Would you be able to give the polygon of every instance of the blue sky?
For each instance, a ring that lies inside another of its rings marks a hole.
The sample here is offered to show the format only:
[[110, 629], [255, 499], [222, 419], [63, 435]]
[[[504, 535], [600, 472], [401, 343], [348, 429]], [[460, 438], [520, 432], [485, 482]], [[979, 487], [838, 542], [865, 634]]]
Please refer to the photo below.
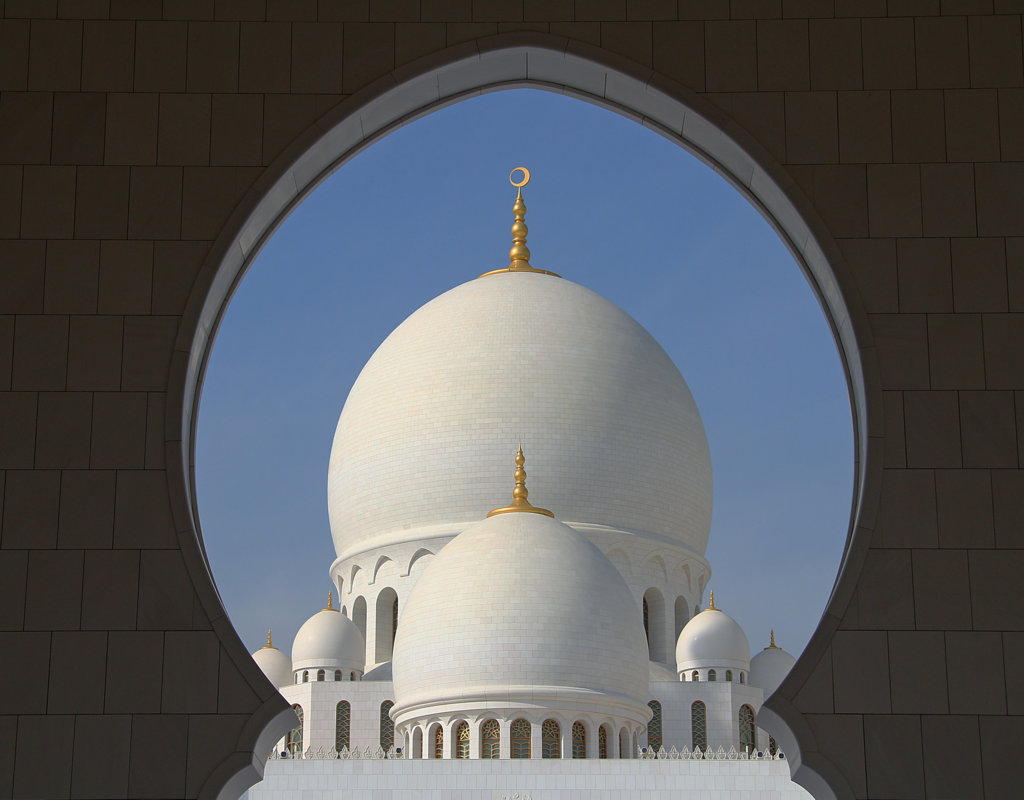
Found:
[[506, 266], [514, 195], [507, 173], [525, 164], [534, 175], [525, 192], [532, 262], [597, 291], [633, 315], [664, 346], [692, 388], [707, 430], [715, 479], [715, 507], [708, 551], [717, 604], [741, 622], [757, 653], [774, 626], [779, 644], [798, 655], [816, 625], [834, 581], [849, 520], [854, 465], [848, 396], [839, 358], [822, 309], [797, 265], [767, 221], [725, 180], [672, 142], [614, 113], [562, 95], [520, 88], [457, 103], [398, 130], [349, 161], [292, 213], [259, 254], [241, 283], [219, 329], [202, 391], [197, 440], [197, 490], [203, 534], [216, 581], [232, 620], [250, 651], [262, 645], [267, 627], [286, 651], [299, 625], [325, 604], [333, 552], [327, 517], [326, 473], [334, 430], [349, 387], [378, 344], [412, 311], [441, 293], [490, 269]]

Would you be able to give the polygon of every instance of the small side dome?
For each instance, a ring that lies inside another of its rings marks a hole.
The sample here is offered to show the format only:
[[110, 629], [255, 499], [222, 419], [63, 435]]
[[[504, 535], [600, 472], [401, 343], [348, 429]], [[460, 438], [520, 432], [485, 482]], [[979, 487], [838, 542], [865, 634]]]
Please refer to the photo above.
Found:
[[384, 681], [388, 682], [392, 681], [392, 662], [388, 661], [377, 665], [362, 676], [362, 681]]
[[741, 627], [732, 617], [715, 607], [713, 593], [710, 606], [691, 619], [681, 631], [676, 647], [677, 669], [679, 673], [694, 669], [713, 668], [728, 668], [750, 671], [750, 650], [747, 638]]
[[365, 647], [364, 638], [354, 623], [335, 609], [329, 596], [328, 607], [316, 613], [301, 626], [295, 637], [292, 650], [292, 671], [314, 668], [339, 669], [361, 673], [364, 667]]
[[775, 645], [774, 631], [771, 632], [771, 644], [751, 659], [750, 674], [750, 683], [763, 689], [765, 698], [771, 695], [779, 686], [791, 669], [795, 662], [795, 658], [791, 654]]
[[678, 682], [678, 675], [662, 663], [654, 661], [649, 661], [649, 682]]
[[272, 644], [271, 633], [268, 629], [266, 645], [252, 654], [253, 659], [275, 687], [281, 687], [292, 683], [292, 664], [289, 657]]

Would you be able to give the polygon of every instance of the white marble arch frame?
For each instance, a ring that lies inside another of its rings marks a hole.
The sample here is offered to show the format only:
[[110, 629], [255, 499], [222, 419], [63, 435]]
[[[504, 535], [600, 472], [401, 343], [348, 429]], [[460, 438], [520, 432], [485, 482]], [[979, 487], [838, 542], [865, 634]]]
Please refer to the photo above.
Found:
[[215, 332], [237, 284], [265, 242], [299, 202], [349, 159], [393, 130], [445, 106], [482, 93], [510, 88], [531, 87], [566, 94], [608, 108], [670, 139], [713, 168], [757, 207], [783, 240], [816, 293], [831, 326], [847, 378], [853, 414], [855, 465], [851, 519], [837, 578], [818, 627], [787, 679], [760, 711], [758, 725], [770, 731], [789, 758], [793, 778], [820, 800], [853, 798], [852, 791], [834, 764], [818, 752], [813, 733], [790, 701], [825, 652], [857, 582], [875, 520], [880, 484], [883, 415], [873, 342], [857, 288], [838, 248], [812, 204], [771, 155], [721, 110], [691, 90], [601, 48], [542, 33], [512, 33], [486, 37], [435, 52], [376, 81], [340, 103], [298, 137], [256, 181], [231, 214], [204, 260], [189, 298], [172, 355], [165, 426], [169, 490], [178, 536], [195, 590], [224, 648], [263, 702], [228, 755], [206, 780], [199, 796], [234, 798], [262, 777], [265, 753], [295, 723], [290, 708], [259, 671], [228, 619], [216, 589], [203, 544], [194, 489], [194, 437], [200, 390]]

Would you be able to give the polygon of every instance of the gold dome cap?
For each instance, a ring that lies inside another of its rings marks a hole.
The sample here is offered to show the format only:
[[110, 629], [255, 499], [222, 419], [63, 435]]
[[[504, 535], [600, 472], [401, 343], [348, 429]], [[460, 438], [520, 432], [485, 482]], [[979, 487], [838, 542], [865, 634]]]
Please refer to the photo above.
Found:
[[[522, 187], [528, 184], [530, 180], [530, 171], [524, 167], [516, 167], [510, 174], [509, 179], [511, 184], [517, 188], [517, 196], [513, 209], [515, 220], [511, 229], [513, 237], [513, 245], [509, 252], [509, 267], [489, 271], [479, 277], [509, 272], [526, 272], [537, 273], [560, 277], [557, 273], [532, 267], [529, 260], [531, 255], [526, 243], [528, 228], [525, 222], [526, 205], [522, 197]], [[513, 176], [520, 171], [523, 175], [521, 180], [516, 181]]]
[[516, 468], [514, 475], [515, 479], [515, 487], [513, 493], [514, 499], [510, 505], [502, 508], [495, 509], [488, 513], [487, 518], [500, 514], [514, 512], [527, 512], [541, 514], [550, 517], [555, 517], [551, 511], [533, 506], [528, 500], [528, 492], [525, 482], [527, 474], [524, 468], [525, 457], [520, 444], [515, 458]]

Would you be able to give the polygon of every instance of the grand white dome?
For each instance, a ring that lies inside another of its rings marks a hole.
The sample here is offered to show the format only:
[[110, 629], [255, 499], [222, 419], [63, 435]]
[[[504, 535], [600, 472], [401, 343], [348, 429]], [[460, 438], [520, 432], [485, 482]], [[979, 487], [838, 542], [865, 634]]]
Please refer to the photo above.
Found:
[[385, 340], [362, 370], [348, 397], [336, 428], [328, 474], [329, 515], [338, 558], [419, 535], [453, 534], [483, 516], [508, 487], [507, 452], [518, 441], [529, 442], [535, 492], [569, 524], [588, 523], [665, 537], [702, 557], [707, 544], [712, 508], [712, 478], [708, 445], [698, 409], [684, 379], [663, 349], [639, 323], [603, 297], [573, 282], [546, 274], [511, 272], [480, 277], [448, 291], [413, 313]]
[[681, 673], [694, 669], [713, 668], [732, 668], [746, 671], [750, 670], [750, 651], [748, 639], [741, 627], [732, 617], [718, 609], [711, 607], [694, 616], [683, 628], [677, 641], [676, 652], [677, 670]]
[[488, 709], [543, 708], [592, 711], [647, 722], [648, 656], [640, 612], [623, 578], [609, 560], [582, 535], [552, 518], [535, 513], [505, 513], [474, 524], [450, 542], [426, 568], [409, 596], [397, 632], [393, 664], [395, 700], [394, 719], [399, 723], [427, 714]]
[[301, 626], [295, 637], [292, 650], [292, 670], [317, 668], [334, 669], [362, 672], [364, 668], [365, 648], [364, 638], [354, 623], [335, 609], [327, 608], [316, 613]]

